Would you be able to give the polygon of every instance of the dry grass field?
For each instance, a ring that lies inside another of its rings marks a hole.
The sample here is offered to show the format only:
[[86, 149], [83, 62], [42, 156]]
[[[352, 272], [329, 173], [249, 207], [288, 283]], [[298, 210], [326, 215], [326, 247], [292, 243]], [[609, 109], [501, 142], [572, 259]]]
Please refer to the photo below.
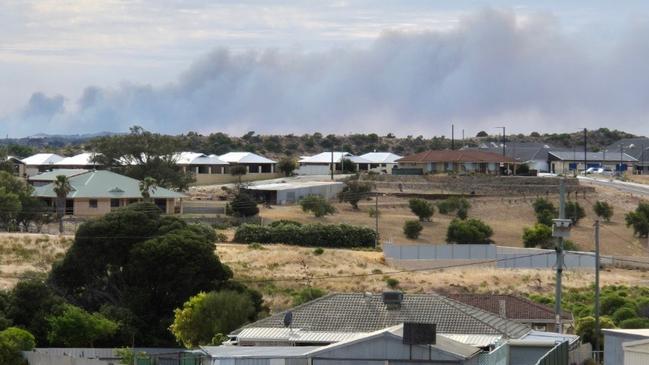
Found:
[[[386, 265], [380, 252], [331, 249], [325, 249], [323, 254], [316, 255], [313, 249], [282, 245], [267, 245], [261, 249], [239, 244], [217, 244], [217, 252], [220, 258], [233, 269], [236, 278], [262, 291], [267, 302], [274, 311], [289, 307], [291, 303], [291, 293], [307, 285], [324, 289], [328, 292], [379, 292], [387, 288], [385, 281], [389, 277], [399, 280], [399, 288], [408, 292], [438, 292], [519, 293], [552, 293], [554, 289], [554, 274], [552, 270], [546, 269], [511, 270], [481, 267], [397, 273], [398, 269]], [[602, 272], [602, 285], [647, 285], [649, 281], [649, 273], [635, 270], [607, 269]], [[583, 287], [592, 285], [594, 278], [593, 271], [565, 271], [564, 287]]]
[[27, 272], [48, 272], [53, 262], [62, 257], [70, 246], [72, 242], [72, 236], [64, 236], [40, 234], [16, 233], [2, 233], [0, 236], [0, 289], [5, 289], [13, 287], [23, 274]]
[[632, 182], [638, 183], [645, 184], [649, 185], [649, 175], [626, 175], [627, 179]]
[[[640, 198], [609, 188], [597, 187], [597, 192], [584, 197], [580, 195], [577, 200], [586, 211], [586, 218], [582, 219], [577, 226], [572, 229], [571, 238], [582, 250], [594, 250], [593, 227], [595, 215], [591, 207], [596, 200], [606, 201], [614, 206], [615, 213], [610, 223], [602, 223], [601, 236], [602, 254], [625, 256], [649, 256], [646, 240], [642, 242], [633, 235], [633, 231], [625, 226], [623, 214], [636, 208]], [[519, 197], [506, 198], [492, 197], [470, 198], [471, 206], [469, 216], [481, 219], [491, 226], [494, 231], [493, 240], [499, 245], [523, 247], [522, 238], [523, 228], [531, 226], [535, 223], [535, 218], [532, 203], [536, 197], [523, 198]], [[447, 226], [454, 216], [435, 213], [432, 222], [423, 223], [424, 229], [419, 239], [413, 241], [406, 238], [401, 230], [406, 219], [416, 219], [408, 207], [408, 199], [386, 196], [379, 199], [379, 208], [380, 212], [379, 229], [382, 241], [397, 243], [424, 243], [443, 244], [445, 240]], [[323, 218], [316, 218], [301, 211], [300, 206], [276, 206], [261, 209], [261, 216], [267, 220], [289, 219], [305, 223], [343, 223], [363, 225], [374, 228], [376, 220], [368, 215], [368, 209], [376, 204], [373, 200], [360, 202], [358, 210], [353, 210], [348, 203], [334, 203], [338, 212], [334, 215]], [[549, 197], [558, 207], [558, 196]]]

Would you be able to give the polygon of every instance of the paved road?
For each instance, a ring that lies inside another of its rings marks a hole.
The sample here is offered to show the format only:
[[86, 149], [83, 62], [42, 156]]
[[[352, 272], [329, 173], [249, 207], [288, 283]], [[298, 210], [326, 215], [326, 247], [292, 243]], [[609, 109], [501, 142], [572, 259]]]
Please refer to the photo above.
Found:
[[580, 176], [579, 180], [590, 184], [610, 187], [618, 190], [624, 192], [641, 195], [649, 198], [649, 185], [640, 184], [636, 183], [624, 182], [616, 180], [604, 179]]

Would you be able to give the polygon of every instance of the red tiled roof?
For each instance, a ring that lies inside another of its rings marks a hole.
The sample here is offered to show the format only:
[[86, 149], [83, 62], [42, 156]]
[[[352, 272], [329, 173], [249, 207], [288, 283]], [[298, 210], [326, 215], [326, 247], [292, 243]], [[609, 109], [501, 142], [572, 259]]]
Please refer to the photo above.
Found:
[[[473, 294], [451, 294], [446, 296], [455, 300], [496, 314], [500, 314], [500, 301], [504, 299], [505, 303], [506, 318], [513, 320], [527, 320], [543, 322], [554, 321], [555, 317], [553, 308], [532, 301], [528, 299], [512, 295]], [[563, 311], [562, 316], [563, 320], [573, 320], [573, 315], [569, 312]]]
[[431, 150], [407, 156], [397, 160], [397, 162], [402, 163], [443, 162], [452, 162], [497, 163], [506, 162], [511, 164], [515, 161], [510, 157], [504, 156], [500, 154], [492, 152], [469, 150]]

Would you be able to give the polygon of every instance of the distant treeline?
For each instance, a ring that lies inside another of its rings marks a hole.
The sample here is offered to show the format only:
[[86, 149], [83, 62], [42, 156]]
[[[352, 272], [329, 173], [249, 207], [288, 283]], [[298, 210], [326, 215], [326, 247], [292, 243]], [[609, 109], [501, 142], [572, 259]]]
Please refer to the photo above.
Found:
[[[363, 134], [339, 135], [318, 133], [298, 135], [291, 134], [283, 135], [260, 135], [251, 131], [242, 136], [231, 136], [220, 132], [203, 135], [195, 132], [174, 136], [170, 136], [182, 150], [200, 152], [219, 155], [232, 151], [249, 151], [272, 157], [291, 155], [297, 156], [315, 154], [332, 148], [358, 154], [374, 151], [387, 151], [402, 155], [406, 155], [432, 149], [442, 149], [451, 148], [452, 142], [448, 136], [438, 136], [427, 138], [421, 135], [417, 136], [397, 137], [391, 133], [381, 136], [375, 133]], [[41, 136], [37, 138], [8, 139], [0, 140], [0, 155], [5, 154], [24, 157], [37, 152], [53, 152], [65, 155], [71, 155], [84, 150], [91, 150], [97, 139], [112, 138], [105, 135], [101, 137], [91, 136], [86, 137], [74, 136], [67, 138], [63, 136]], [[549, 144], [558, 147], [583, 146], [583, 131], [578, 131], [573, 133], [562, 133], [542, 134], [534, 131], [528, 135], [518, 134], [507, 136], [507, 142], [533, 142]], [[634, 137], [634, 135], [621, 131], [602, 128], [588, 132], [589, 150], [596, 151], [621, 139]], [[492, 132], [480, 131], [476, 136], [466, 137], [463, 142], [456, 134], [455, 147], [458, 148], [464, 145], [475, 147], [481, 143], [502, 141], [502, 137]]]

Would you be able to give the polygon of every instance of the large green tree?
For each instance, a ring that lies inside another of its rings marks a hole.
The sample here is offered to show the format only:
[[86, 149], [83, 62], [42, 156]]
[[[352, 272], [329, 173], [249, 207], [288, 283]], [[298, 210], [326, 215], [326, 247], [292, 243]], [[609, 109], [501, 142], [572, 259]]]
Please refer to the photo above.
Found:
[[115, 322], [108, 319], [100, 313], [89, 313], [83, 309], [66, 303], [62, 313], [47, 318], [50, 328], [48, 335], [48, 339], [52, 344], [61, 345], [68, 347], [94, 347], [94, 342], [100, 339], [109, 337], [117, 331], [119, 325]]
[[96, 152], [95, 161], [99, 164], [118, 172], [139, 180], [149, 177], [154, 178], [159, 186], [164, 187], [185, 190], [192, 181], [191, 174], [183, 172], [181, 168], [176, 164], [177, 154], [183, 147], [181, 139], [174, 137], [149, 132], [138, 126], [133, 126], [129, 134], [100, 137], [91, 141], [88, 147]]
[[340, 202], [347, 202], [351, 204], [354, 209], [358, 209], [358, 202], [363, 199], [368, 198], [372, 189], [372, 185], [365, 182], [361, 182], [357, 180], [350, 180], [345, 183], [345, 185], [338, 195]]

